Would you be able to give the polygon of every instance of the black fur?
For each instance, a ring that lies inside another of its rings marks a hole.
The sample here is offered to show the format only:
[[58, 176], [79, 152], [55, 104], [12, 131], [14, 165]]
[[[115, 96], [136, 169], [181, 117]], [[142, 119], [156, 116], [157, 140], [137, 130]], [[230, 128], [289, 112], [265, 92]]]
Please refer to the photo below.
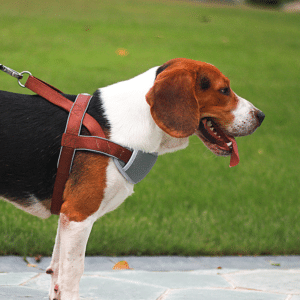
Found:
[[[68, 113], [64, 110], [52, 104], [38, 95], [26, 95], [0, 91], [0, 195], [19, 204], [26, 205], [26, 199], [32, 195], [41, 200], [51, 199], [53, 190], [62, 135], [65, 129]], [[94, 94], [92, 98], [87, 112], [97, 120], [102, 127], [109, 130], [110, 126], [108, 121], [104, 115], [100, 92], [98, 89]], [[76, 96], [74, 95], [63, 95], [74, 103]]]
[[156, 73], [156, 77], [168, 67], [169, 65], [170, 64], [166, 63], [164, 64], [157, 69]]
[[211, 84], [210, 79], [208, 77], [203, 75], [203, 76], [200, 77], [200, 85], [202, 90], [206, 90], [210, 88]]

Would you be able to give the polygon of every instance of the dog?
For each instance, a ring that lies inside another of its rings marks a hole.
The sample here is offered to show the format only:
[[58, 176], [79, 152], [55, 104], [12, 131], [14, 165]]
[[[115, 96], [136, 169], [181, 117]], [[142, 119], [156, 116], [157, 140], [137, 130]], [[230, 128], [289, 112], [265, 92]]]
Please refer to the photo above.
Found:
[[[235, 137], [250, 135], [261, 125], [265, 115], [251, 103], [235, 94], [230, 87], [230, 81], [214, 65], [189, 59], [179, 58], [170, 60], [161, 66], [152, 68], [144, 73], [131, 79], [98, 89], [93, 95], [87, 112], [95, 118], [111, 141], [126, 147], [160, 155], [187, 148], [190, 136], [197, 135], [208, 149], [220, 156], [231, 156], [231, 166], [237, 165], [239, 159]], [[68, 113], [37, 95], [24, 95], [0, 91], [0, 179], [0, 194], [4, 200], [10, 201], [16, 206], [33, 215], [43, 218], [50, 217], [51, 198], [55, 180], [61, 140], [66, 124]], [[65, 186], [56, 239], [51, 263], [46, 272], [52, 276], [49, 299], [79, 300], [79, 282], [84, 270], [84, 259], [86, 246], [93, 224], [98, 218], [115, 209], [132, 193], [134, 185], [122, 176], [111, 157], [86, 151], [77, 151], [69, 178]], [[71, 95], [63, 95], [74, 102], [76, 96]], [[83, 127], [83, 134], [88, 134]]]

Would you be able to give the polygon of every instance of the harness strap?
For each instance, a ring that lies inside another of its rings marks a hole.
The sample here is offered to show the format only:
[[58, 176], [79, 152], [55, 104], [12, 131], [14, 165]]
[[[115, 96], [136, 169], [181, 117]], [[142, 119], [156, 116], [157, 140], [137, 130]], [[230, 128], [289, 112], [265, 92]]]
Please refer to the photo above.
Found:
[[65, 131], [62, 137], [60, 157], [59, 156], [57, 174], [52, 197], [51, 214], [59, 214], [63, 201], [63, 192], [70, 173], [76, 150], [86, 150], [104, 154], [113, 157], [117, 157], [126, 163], [128, 162], [132, 153], [130, 150], [130, 157], [126, 156], [128, 153], [127, 149], [106, 139], [100, 137], [88, 136], [81, 136], [80, 132], [85, 114], [92, 96], [84, 94], [79, 94], [76, 99], [70, 111]]
[[[90, 100], [92, 96], [84, 94], [78, 95], [74, 103], [60, 94], [61, 91], [31, 75], [27, 79], [25, 86], [34, 92], [38, 94], [52, 103], [70, 112], [67, 123], [65, 132], [63, 135], [61, 143], [61, 150], [52, 198], [51, 209], [51, 214], [59, 214], [63, 201], [63, 192], [68, 179], [72, 164], [76, 149], [99, 152], [106, 155], [119, 159], [127, 164], [131, 157], [132, 153], [129, 149], [125, 148], [106, 139], [104, 132], [98, 122], [86, 112]], [[86, 127], [92, 136], [79, 136], [82, 124]]]
[[[30, 75], [25, 83], [25, 87], [26, 87], [54, 104], [66, 110], [66, 111], [70, 111], [74, 103], [68, 99], [61, 95], [61, 91], [39, 79], [31, 75]], [[101, 127], [97, 121], [93, 118], [90, 115], [86, 114], [84, 119], [83, 124], [88, 130], [92, 136], [98, 136], [106, 138], [104, 133]]]
[[[62, 197], [66, 182], [69, 176], [70, 171], [75, 152], [74, 142], [67, 145], [62, 145], [59, 159], [58, 166], [55, 183], [52, 197], [51, 212], [53, 214], [59, 214], [60, 210], [63, 203], [63, 197]], [[80, 132], [82, 120], [88, 104], [90, 100], [91, 96], [89, 95], [84, 95], [80, 94], [82, 95], [78, 95], [70, 111], [65, 131], [65, 133], [76, 138]]]
[[[91, 116], [89, 114], [85, 113], [83, 121], [81, 121], [87, 129], [93, 138], [89, 137], [90, 138], [86, 137], [85, 142], [81, 141], [83, 148], [87, 148], [92, 147], [92, 149], [96, 149], [100, 146], [96, 146], [99, 142], [98, 137], [102, 138], [101, 140], [106, 143], [106, 153], [121, 160], [126, 163], [128, 162], [132, 154], [132, 151], [119, 145], [107, 140], [105, 134], [102, 129], [98, 122]], [[62, 108], [69, 112], [73, 108], [74, 103], [59, 93], [63, 93], [56, 88], [35, 77], [30, 75], [26, 81], [25, 86], [34, 92], [46, 99], [53, 104]], [[95, 139], [95, 141], [92, 140]]]
[[[71, 134], [65, 133], [62, 138], [62, 143], [61, 141], [62, 146], [70, 147], [70, 146], [75, 148], [78, 150], [85, 150], [93, 152], [100, 152], [107, 155], [111, 157], [117, 158], [121, 160], [127, 164], [133, 152], [125, 148], [108, 140], [104, 139], [100, 137], [90, 136], [75, 136]], [[128, 157], [128, 152], [130, 154]]]

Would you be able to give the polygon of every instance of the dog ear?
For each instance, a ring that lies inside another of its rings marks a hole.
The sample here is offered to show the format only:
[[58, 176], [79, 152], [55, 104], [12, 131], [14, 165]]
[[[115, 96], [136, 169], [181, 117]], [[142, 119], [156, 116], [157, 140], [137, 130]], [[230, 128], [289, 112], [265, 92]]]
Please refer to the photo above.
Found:
[[194, 94], [195, 92], [195, 79], [191, 73], [186, 70], [180, 69], [168, 71], [166, 70], [158, 75], [153, 86], [146, 95], [146, 99], [151, 108], [150, 108], [152, 117], [158, 126], [172, 137], [181, 138], [187, 137], [194, 134], [199, 125], [200, 119], [200, 113], [197, 101]]

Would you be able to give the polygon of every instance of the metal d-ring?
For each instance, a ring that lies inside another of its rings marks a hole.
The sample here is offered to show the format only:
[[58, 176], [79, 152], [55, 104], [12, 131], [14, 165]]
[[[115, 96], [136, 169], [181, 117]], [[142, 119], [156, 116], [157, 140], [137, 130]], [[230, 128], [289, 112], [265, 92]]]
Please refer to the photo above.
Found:
[[22, 77], [18, 78], [18, 82], [21, 87], [24, 88], [25, 88], [25, 85], [24, 85], [19, 81], [23, 78], [23, 74], [29, 74], [27, 75], [32, 76], [32, 74], [28, 71], [22, 71], [20, 74]]

